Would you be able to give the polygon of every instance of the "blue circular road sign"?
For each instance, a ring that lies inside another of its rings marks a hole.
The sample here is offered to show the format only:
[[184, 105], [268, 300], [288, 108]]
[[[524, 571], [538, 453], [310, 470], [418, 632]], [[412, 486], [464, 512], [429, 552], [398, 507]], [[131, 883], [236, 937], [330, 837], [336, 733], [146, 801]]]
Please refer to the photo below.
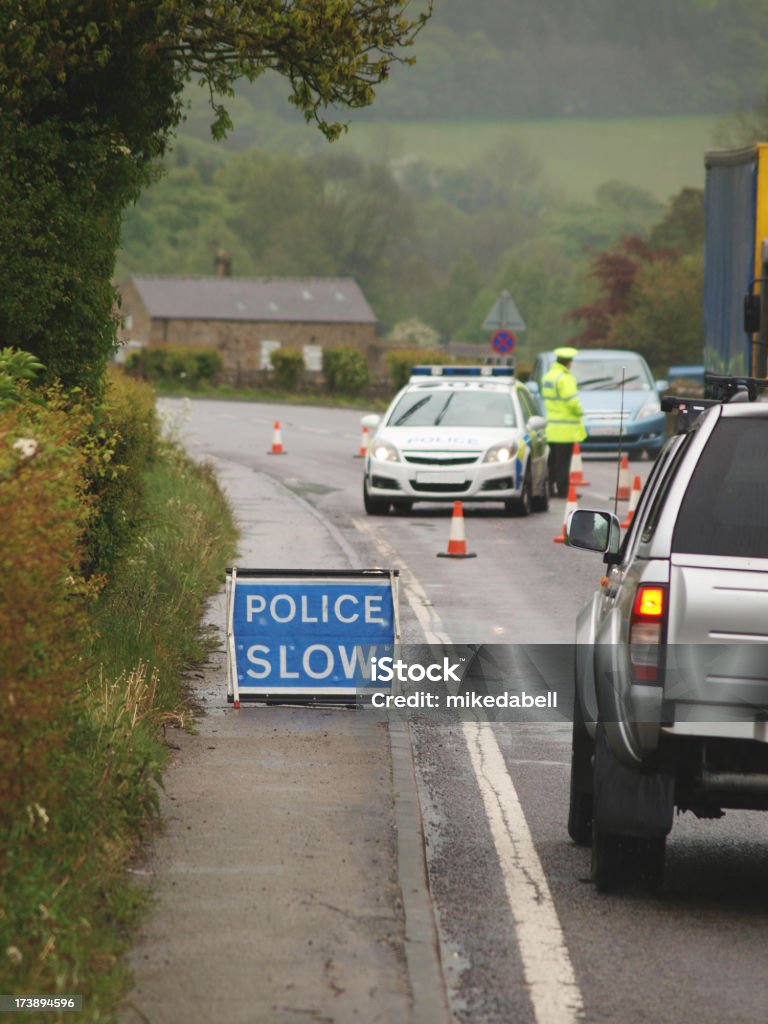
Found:
[[516, 343], [516, 336], [510, 329], [500, 329], [495, 332], [491, 339], [491, 345], [494, 351], [499, 354], [508, 354], [514, 350]]

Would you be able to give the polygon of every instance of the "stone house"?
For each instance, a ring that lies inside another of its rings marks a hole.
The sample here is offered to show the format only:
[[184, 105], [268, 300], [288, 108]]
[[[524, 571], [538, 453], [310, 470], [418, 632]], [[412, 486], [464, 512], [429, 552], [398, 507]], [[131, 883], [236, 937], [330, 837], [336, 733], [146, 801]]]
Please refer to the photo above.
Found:
[[353, 278], [254, 278], [219, 276], [187, 277], [137, 275], [116, 283], [122, 302], [120, 340], [131, 348], [137, 345], [176, 345], [217, 349], [222, 357], [227, 378], [236, 384], [258, 379], [269, 367], [269, 353], [278, 346], [301, 348], [308, 371], [320, 372], [323, 348], [341, 345], [357, 347], [370, 359], [376, 351], [376, 317]]

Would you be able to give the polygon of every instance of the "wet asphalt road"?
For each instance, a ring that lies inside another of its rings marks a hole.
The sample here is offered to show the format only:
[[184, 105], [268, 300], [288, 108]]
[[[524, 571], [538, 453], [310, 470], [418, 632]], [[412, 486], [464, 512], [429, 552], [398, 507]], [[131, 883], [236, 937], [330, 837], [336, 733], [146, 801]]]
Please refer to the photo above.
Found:
[[[212, 402], [194, 403], [182, 429], [188, 445], [199, 455], [210, 454], [273, 476], [302, 498], [359, 559], [357, 567], [384, 565], [402, 570], [401, 608], [403, 640], [414, 643], [549, 645], [548, 667], [527, 674], [532, 692], [557, 687], [563, 714], [545, 721], [517, 720], [483, 726], [482, 740], [469, 722], [435, 723], [423, 718], [411, 725], [431, 891], [450, 1008], [459, 1021], [564, 1024], [578, 1020], [640, 1024], [750, 1024], [768, 1019], [765, 937], [768, 920], [768, 839], [765, 815], [731, 812], [720, 822], [699, 822], [687, 815], [678, 818], [669, 841], [666, 880], [661, 896], [653, 899], [641, 891], [599, 896], [588, 881], [589, 853], [570, 843], [566, 831], [570, 741], [568, 645], [577, 611], [592, 592], [603, 566], [598, 557], [552, 543], [562, 526], [563, 502], [553, 502], [550, 511], [521, 521], [502, 516], [499, 507], [464, 510], [468, 546], [478, 557], [459, 562], [435, 557], [448, 542], [450, 509], [425, 506], [406, 516], [366, 517], [362, 509], [359, 411]], [[616, 480], [616, 462], [587, 459], [580, 505], [609, 506]], [[273, 419], [280, 419], [286, 456], [268, 456]], [[630, 474], [648, 475], [649, 463], [630, 463]], [[280, 538], [279, 517], [269, 528]], [[164, 402], [166, 408], [179, 411], [182, 403]], [[543, 923], [536, 915], [543, 907], [549, 915]]]

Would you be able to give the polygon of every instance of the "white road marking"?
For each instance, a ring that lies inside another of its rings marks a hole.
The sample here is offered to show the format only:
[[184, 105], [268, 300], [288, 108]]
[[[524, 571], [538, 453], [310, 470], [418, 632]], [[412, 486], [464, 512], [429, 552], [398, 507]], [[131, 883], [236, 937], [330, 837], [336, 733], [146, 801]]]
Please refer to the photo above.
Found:
[[514, 765], [537, 765], [561, 767], [569, 768], [569, 762], [556, 761], [540, 759], [507, 759], [507, 764]]
[[[450, 639], [443, 631], [441, 620], [433, 608], [431, 600], [417, 579], [408, 568], [400, 566], [400, 579], [401, 587], [416, 618], [423, 631], [427, 644], [450, 644]], [[401, 558], [388, 542], [384, 540], [367, 520], [353, 519], [356, 528], [367, 536], [370, 542], [377, 547], [386, 561], [388, 568], [396, 568]]]
[[[465, 722], [462, 727], [473, 770], [481, 795], [498, 857], [518, 941], [519, 950], [536, 1024], [577, 1024], [584, 1016], [583, 1002], [553, 899], [513, 782], [509, 774], [491, 725], [487, 723]], [[448, 644], [450, 640], [439, 617], [418, 580], [408, 568], [400, 568], [400, 575], [403, 592], [429, 643]], [[396, 551], [366, 521], [355, 519], [355, 525], [378, 549], [392, 568], [399, 562]]]
[[537, 1024], [573, 1024], [583, 1018], [584, 1007], [553, 899], [517, 794], [492, 729], [488, 724], [464, 722], [463, 730], [496, 848], [509, 903], [515, 925], [521, 959]]

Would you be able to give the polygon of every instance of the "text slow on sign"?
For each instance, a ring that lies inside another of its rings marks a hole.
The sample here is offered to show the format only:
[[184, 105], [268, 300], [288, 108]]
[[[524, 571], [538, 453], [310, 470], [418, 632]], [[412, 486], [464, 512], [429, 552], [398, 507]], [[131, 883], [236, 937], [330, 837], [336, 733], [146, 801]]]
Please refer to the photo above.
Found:
[[228, 698], [239, 705], [240, 699], [310, 699], [354, 694], [356, 690], [378, 685], [371, 682], [371, 658], [390, 653], [398, 639], [397, 570], [362, 570], [354, 572], [314, 572], [232, 569], [227, 571], [228, 605]]

